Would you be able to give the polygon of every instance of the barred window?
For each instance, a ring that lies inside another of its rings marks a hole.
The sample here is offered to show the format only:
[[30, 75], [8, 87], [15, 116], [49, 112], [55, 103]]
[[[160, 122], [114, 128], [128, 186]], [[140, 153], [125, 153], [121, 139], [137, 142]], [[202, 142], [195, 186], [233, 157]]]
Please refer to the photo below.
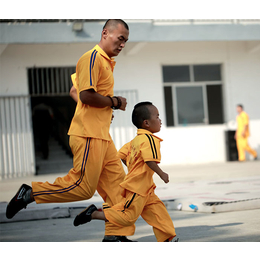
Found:
[[200, 65], [166, 66], [161, 67], [163, 71], [164, 91], [164, 95], [167, 126], [194, 125], [221, 124], [224, 122], [223, 110], [222, 93], [221, 64], [210, 64], [208, 65]]

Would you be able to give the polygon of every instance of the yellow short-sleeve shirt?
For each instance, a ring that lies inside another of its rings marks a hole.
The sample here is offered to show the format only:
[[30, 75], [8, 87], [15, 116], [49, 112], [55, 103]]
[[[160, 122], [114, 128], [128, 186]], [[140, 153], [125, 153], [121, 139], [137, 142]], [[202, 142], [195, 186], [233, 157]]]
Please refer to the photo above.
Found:
[[245, 133], [245, 137], [248, 137], [250, 135], [249, 130], [249, 117], [246, 112], [242, 111], [238, 116], [237, 114], [237, 135], [238, 137], [242, 136], [242, 132], [243, 132], [246, 125], [248, 125], [248, 127]]
[[149, 161], [154, 161], [159, 164], [161, 160], [160, 145], [161, 139], [150, 132], [144, 129], [138, 129], [136, 137], [130, 142], [125, 145], [119, 150], [118, 155], [119, 159], [125, 160], [128, 168], [128, 173], [125, 178], [125, 180], [119, 185], [123, 188], [141, 195], [146, 196], [150, 190], [156, 187], [153, 180], [154, 171], [145, 163]]
[[[97, 45], [93, 49], [85, 53], [79, 60], [76, 67], [76, 75], [72, 74], [72, 81], [78, 93], [78, 97], [82, 91], [93, 89], [102, 96], [113, 96], [114, 79], [113, 74], [115, 63], [114, 59], [109, 58], [105, 52]], [[111, 140], [109, 133], [110, 124], [112, 115], [112, 110], [110, 107], [98, 108], [83, 104], [79, 98], [73, 119], [72, 120], [68, 134], [84, 137], [89, 137], [107, 140]]]

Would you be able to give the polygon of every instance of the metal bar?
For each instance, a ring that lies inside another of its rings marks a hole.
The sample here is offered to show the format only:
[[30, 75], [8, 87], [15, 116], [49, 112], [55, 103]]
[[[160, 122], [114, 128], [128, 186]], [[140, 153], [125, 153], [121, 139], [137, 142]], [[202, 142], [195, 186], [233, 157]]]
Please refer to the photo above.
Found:
[[35, 69], [36, 73], [36, 82], [37, 92], [35, 93], [40, 94], [40, 85], [39, 81], [38, 68]]
[[[12, 162], [11, 158], [12, 154], [11, 138], [10, 134], [11, 130], [10, 121], [8, 120], [6, 120], [6, 130], [7, 148], [8, 160], [7, 165], [8, 169], [7, 170], [7, 177], [12, 177], [11, 175], [13, 171]], [[9, 99], [8, 97], [5, 101], [5, 109], [6, 119], [9, 118], [10, 118], [10, 110]]]
[[31, 107], [29, 98], [24, 98], [25, 102], [25, 106], [26, 122], [27, 143], [28, 144], [27, 148], [28, 156], [27, 155], [28, 161], [28, 170], [27, 174], [30, 175], [34, 174], [35, 170], [35, 164], [34, 149], [32, 132], [31, 117], [32, 119], [31, 112], [30, 107]]
[[65, 68], [61, 68], [60, 71], [60, 85], [61, 93], [64, 93], [65, 92], [64, 77], [64, 72]]
[[51, 94], [55, 93], [55, 88], [54, 73], [54, 68], [50, 68], [51, 72]]
[[60, 93], [60, 81], [59, 72], [59, 68], [55, 68], [56, 82], [55, 86], [56, 84], [56, 90], [55, 94], [58, 93]]
[[12, 148], [12, 152], [10, 160], [13, 166], [12, 178], [13, 177], [17, 177], [17, 162], [16, 160], [19, 155], [17, 154], [16, 139], [15, 141], [16, 133], [16, 129], [15, 118], [16, 116], [14, 111], [15, 109], [15, 98], [11, 98], [9, 99], [10, 111], [10, 127], [11, 140], [10, 138]]
[[17, 168], [18, 166], [17, 173], [18, 177], [21, 177], [22, 175], [22, 161], [21, 157], [23, 153], [23, 149], [21, 145], [21, 128], [20, 111], [20, 100], [23, 98], [17, 98], [16, 101], [16, 107], [15, 105], [16, 110], [15, 112], [16, 116], [16, 120], [17, 138], [17, 149], [18, 153], [17, 162]]
[[42, 90], [42, 94], [45, 94], [46, 92], [46, 88], [44, 80], [44, 68], [42, 68], [40, 69], [41, 73], [41, 78]]
[[[24, 151], [26, 150], [27, 147], [25, 133], [26, 133], [25, 122], [24, 104], [24, 99], [21, 99], [20, 108], [21, 125], [21, 129], [22, 133], [21, 138], [22, 148], [23, 146]], [[23, 162], [23, 177], [27, 171], [27, 160], [26, 158], [27, 156], [25, 151], [24, 153], [22, 153], [21, 158]]]
[[49, 69], [47, 67], [46, 70], [46, 78], [47, 86], [47, 90], [46, 94], [49, 94], [50, 92], [50, 79], [49, 75], [50, 77], [49, 73]]
[[6, 126], [5, 105], [5, 99], [1, 99], [0, 105], [1, 119], [1, 138], [2, 144], [1, 148], [2, 152], [1, 163], [2, 167], [0, 168], [4, 171], [1, 174], [1, 178], [5, 179], [7, 178], [8, 166], [7, 142], [6, 130]]

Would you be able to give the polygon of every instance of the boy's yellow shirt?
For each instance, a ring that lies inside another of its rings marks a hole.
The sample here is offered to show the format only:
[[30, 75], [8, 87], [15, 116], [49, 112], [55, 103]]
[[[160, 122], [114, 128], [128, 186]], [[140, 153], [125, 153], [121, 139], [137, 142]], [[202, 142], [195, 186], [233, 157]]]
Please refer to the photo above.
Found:
[[118, 155], [119, 159], [125, 160], [128, 168], [128, 173], [125, 178], [125, 180], [119, 185], [124, 189], [131, 191], [140, 195], [145, 196], [149, 193], [151, 189], [155, 189], [156, 187], [153, 180], [154, 171], [145, 163], [149, 161], [154, 161], [159, 164], [161, 160], [160, 145], [161, 139], [150, 132], [144, 129], [138, 129], [137, 136], [133, 140], [126, 144], [119, 150]]
[[[72, 74], [71, 77], [74, 86], [77, 90], [78, 97], [82, 91], [91, 89], [103, 96], [113, 96], [114, 94], [113, 88], [114, 84], [113, 70], [116, 62], [112, 59], [108, 57], [106, 53], [97, 45], [93, 49], [85, 53], [78, 61], [76, 69], [76, 74]], [[109, 133], [112, 114], [112, 108], [108, 107], [98, 108], [83, 104], [79, 98], [75, 112], [68, 134], [84, 137], [89, 137], [106, 140], [111, 140]]]

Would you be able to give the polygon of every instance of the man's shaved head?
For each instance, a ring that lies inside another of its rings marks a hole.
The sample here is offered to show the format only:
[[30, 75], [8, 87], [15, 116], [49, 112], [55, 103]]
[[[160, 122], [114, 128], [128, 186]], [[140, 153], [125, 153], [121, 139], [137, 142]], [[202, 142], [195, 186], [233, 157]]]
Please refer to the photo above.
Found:
[[124, 26], [128, 31], [129, 29], [128, 25], [122, 20], [120, 19], [110, 19], [108, 20], [107, 20], [103, 28], [103, 30], [105, 29], [112, 30], [118, 27], [116, 26], [119, 24], [120, 24]]

